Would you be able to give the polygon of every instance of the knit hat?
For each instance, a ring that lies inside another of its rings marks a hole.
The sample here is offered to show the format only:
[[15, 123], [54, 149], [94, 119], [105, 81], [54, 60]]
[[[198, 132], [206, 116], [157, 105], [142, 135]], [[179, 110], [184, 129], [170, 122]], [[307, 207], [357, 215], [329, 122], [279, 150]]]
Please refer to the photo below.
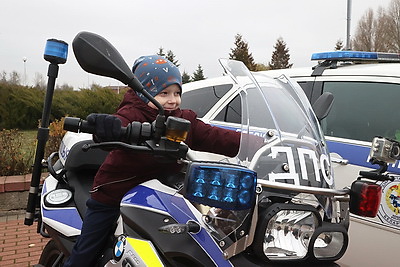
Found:
[[[161, 56], [157, 55], [151, 55], [149, 56], [143, 56], [137, 59], [134, 63], [132, 70], [134, 74], [138, 79], [144, 87], [147, 92], [154, 97], [162, 91], [169, 86], [173, 84], [177, 84], [182, 92], [182, 78], [179, 69], [171, 62], [165, 58]], [[150, 102], [142, 93], [137, 93], [140, 98], [146, 103]]]

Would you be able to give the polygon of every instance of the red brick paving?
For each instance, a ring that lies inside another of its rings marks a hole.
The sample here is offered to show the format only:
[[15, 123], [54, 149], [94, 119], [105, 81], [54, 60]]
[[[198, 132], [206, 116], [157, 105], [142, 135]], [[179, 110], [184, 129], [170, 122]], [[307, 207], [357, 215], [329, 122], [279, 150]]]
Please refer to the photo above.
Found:
[[33, 225], [29, 226], [24, 225], [24, 221], [25, 213], [19, 212], [20, 213], [6, 215], [0, 217], [0, 266], [25, 266], [23, 267], [32, 266], [38, 263], [40, 255], [44, 247], [49, 240], [48, 238], [44, 238], [40, 234], [36, 233], [37, 227], [36, 221]]

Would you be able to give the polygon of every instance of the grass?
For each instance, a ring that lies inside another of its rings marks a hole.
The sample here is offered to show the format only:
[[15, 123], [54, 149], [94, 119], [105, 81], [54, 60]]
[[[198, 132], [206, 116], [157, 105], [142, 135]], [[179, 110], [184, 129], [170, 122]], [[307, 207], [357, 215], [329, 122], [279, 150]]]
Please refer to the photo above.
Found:
[[33, 163], [36, 147], [37, 139], [37, 130], [21, 130], [22, 135], [23, 143], [21, 148], [23, 153], [26, 155], [31, 155], [32, 159], [32, 165]]

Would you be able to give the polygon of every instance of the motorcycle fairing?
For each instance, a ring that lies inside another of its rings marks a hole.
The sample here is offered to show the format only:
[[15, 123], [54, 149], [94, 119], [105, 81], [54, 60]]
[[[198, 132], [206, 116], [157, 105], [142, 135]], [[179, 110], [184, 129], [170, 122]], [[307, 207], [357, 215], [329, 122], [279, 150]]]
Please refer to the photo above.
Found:
[[[157, 180], [151, 180], [132, 189], [123, 197], [121, 204], [122, 208], [134, 207], [135, 208], [154, 211], [158, 211], [162, 214], [166, 213], [178, 223], [185, 224], [189, 221], [195, 221], [202, 225], [204, 225], [201, 219], [201, 215], [188, 201], [184, 199], [182, 195], [172, 190], [167, 190], [170, 192], [163, 192], [158, 189], [163, 188], [162, 184]], [[213, 259], [216, 266], [233, 266], [230, 262], [223, 257], [223, 252], [220, 247], [216, 243], [210, 234], [202, 226], [200, 232], [194, 234], [190, 233], [191, 238], [209, 255], [210, 259]], [[136, 218], [133, 218], [133, 222], [135, 223]], [[174, 237], [173, 234], [170, 238]]]
[[43, 222], [64, 235], [69, 237], [79, 235], [82, 227], [82, 219], [77, 211], [76, 207], [46, 207], [44, 199], [46, 194], [52, 190], [54, 190], [57, 183], [56, 179], [50, 176], [44, 181], [42, 192], [41, 207], [41, 211], [43, 219]]
[[82, 133], [67, 132], [62, 140], [60, 144], [59, 151], [59, 157], [61, 162], [65, 167], [65, 162], [73, 145], [79, 142], [80, 141], [88, 140], [92, 140], [92, 134]]
[[120, 262], [122, 262], [122, 266], [128, 266], [147, 267], [145, 266], [164, 267], [156, 250], [150, 241], [129, 237], [127, 237], [124, 235], [119, 236], [114, 245], [113, 252], [113, 260], [109, 261], [105, 266], [120, 266]]

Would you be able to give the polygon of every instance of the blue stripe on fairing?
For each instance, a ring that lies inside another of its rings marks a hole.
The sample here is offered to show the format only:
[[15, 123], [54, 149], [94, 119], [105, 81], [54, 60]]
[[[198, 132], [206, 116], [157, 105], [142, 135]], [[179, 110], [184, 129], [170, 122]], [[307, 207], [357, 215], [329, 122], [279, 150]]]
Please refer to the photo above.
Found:
[[[179, 197], [162, 192], [140, 185], [128, 191], [122, 200], [122, 203], [126, 204], [137, 205], [157, 209], [168, 213], [179, 223], [186, 224], [189, 220], [198, 221], [182, 197]], [[233, 266], [229, 261], [224, 259], [221, 251], [219, 247], [206, 231], [202, 227], [200, 232], [196, 234], [190, 234], [211, 257], [213, 259], [217, 266]]]
[[[51, 210], [47, 209], [43, 207], [42, 212], [42, 216], [64, 224], [80, 230], [81, 230], [82, 226], [82, 219], [79, 214], [76, 208], [63, 208]], [[47, 191], [47, 185], [46, 180], [43, 185], [42, 191], [42, 195], [44, 195]]]
[[[327, 141], [327, 144], [330, 152], [334, 152], [340, 155], [343, 159], [347, 159], [350, 164], [376, 169], [380, 166], [377, 165], [372, 165], [368, 160], [367, 162], [370, 150], [370, 147], [363, 146], [343, 143], [339, 142]], [[388, 171], [394, 173], [400, 174], [399, 161], [394, 164], [390, 164], [388, 167]]]
[[43, 208], [42, 211], [43, 213], [43, 217], [48, 218], [77, 229], [81, 231], [82, 225], [82, 220], [76, 208], [64, 208], [60, 209], [50, 210]]
[[[331, 141], [326, 141], [330, 152], [334, 152], [339, 154], [343, 158], [348, 160], [350, 164], [374, 169], [378, 169], [380, 167], [377, 165], [372, 165], [368, 160], [369, 153], [370, 151], [370, 147]], [[400, 161], [396, 161], [396, 163], [388, 165], [388, 171], [392, 173], [400, 174]], [[217, 126], [223, 128], [233, 130], [239, 130], [239, 128], [218, 125], [214, 124], [213, 126]], [[253, 132], [252, 134], [264, 137], [265, 133], [259, 132]]]

